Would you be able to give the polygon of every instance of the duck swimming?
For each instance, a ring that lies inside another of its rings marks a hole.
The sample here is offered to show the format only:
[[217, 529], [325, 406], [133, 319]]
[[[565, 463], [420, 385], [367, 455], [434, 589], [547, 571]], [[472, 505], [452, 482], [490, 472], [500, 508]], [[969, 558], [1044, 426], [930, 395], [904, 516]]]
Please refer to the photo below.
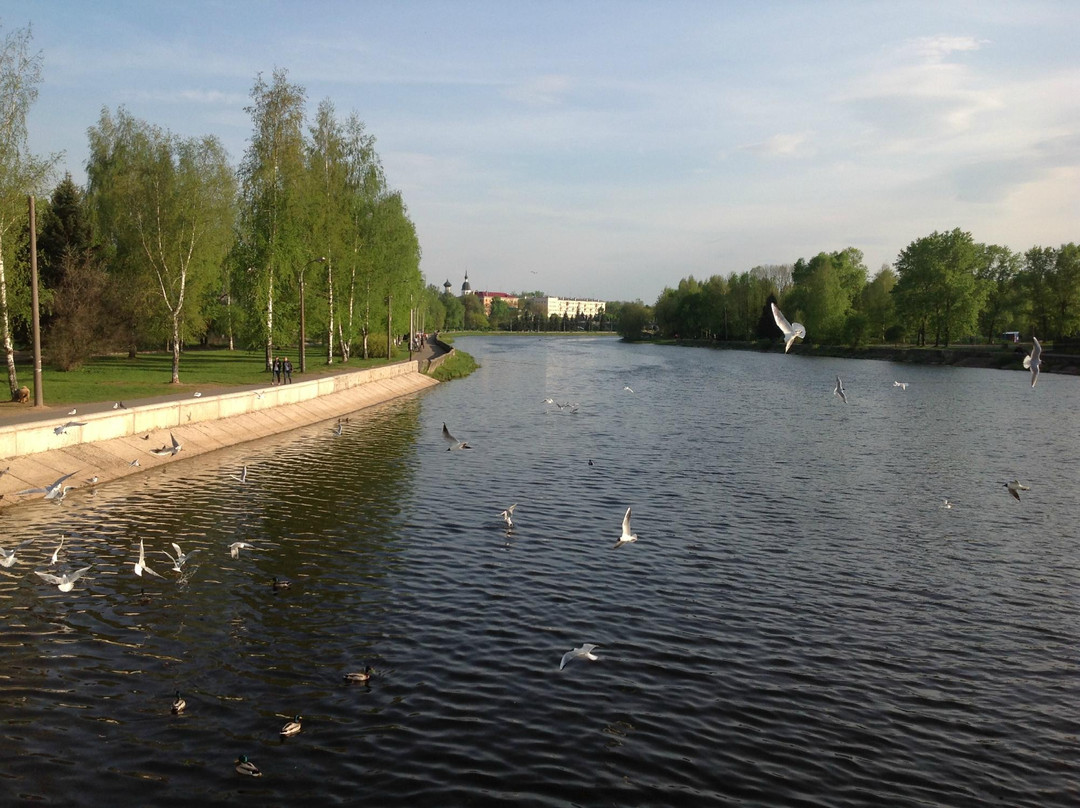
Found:
[[294, 719], [284, 725], [280, 731], [280, 736], [289, 736], [297, 734], [301, 731], [301, 726], [302, 716], [296, 715]]
[[181, 696], [180, 692], [176, 691], [174, 701], [171, 710], [173, 714], [179, 714], [186, 709], [186, 701]]
[[250, 761], [246, 755], [240, 755], [236, 761], [235, 770], [241, 775], [257, 777], [262, 775], [261, 771]]
[[344, 674], [344, 680], [351, 683], [367, 683], [371, 678], [374, 671], [370, 665], [367, 665], [363, 672], [353, 672]]

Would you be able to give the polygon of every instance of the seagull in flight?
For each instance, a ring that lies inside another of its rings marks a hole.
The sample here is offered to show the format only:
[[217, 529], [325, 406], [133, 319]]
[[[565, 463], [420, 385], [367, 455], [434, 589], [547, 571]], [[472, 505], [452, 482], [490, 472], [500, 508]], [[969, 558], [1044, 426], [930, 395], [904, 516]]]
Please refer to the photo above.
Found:
[[907, 382], [894, 381], [894, 387], [898, 387], [906, 391], [908, 384]]
[[127, 465], [134, 467], [138, 467], [142, 465], [141, 464], [138, 458], [136, 458]]
[[89, 571], [93, 566], [88, 566], [70, 573], [65, 573], [59, 576], [43, 571], [35, 570], [35, 573], [47, 582], [58, 586], [60, 592], [68, 592], [72, 590], [75, 582]]
[[19, 494], [45, 493], [44, 499], [49, 500], [58, 498], [62, 499], [65, 494], [68, 487], [63, 487], [63, 482], [78, 472], [72, 472], [61, 477], [47, 486], [25, 489], [15, 493]]
[[76, 415], [77, 414], [77, 410], [78, 409], [74, 408], [68, 412], [67, 415], [72, 416]]
[[581, 646], [570, 651], [563, 655], [559, 668], [561, 671], [569, 662], [579, 658], [586, 659], [592, 661], [597, 661], [598, 657], [592, 652], [599, 645], [586, 643]]
[[341, 436], [343, 433], [343, 422], [338, 422], [334, 430], [334, 436]]
[[171, 447], [166, 445], [158, 449], [150, 450], [150, 453], [159, 456], [174, 456], [180, 451], [182, 447], [173, 434], [170, 431]]
[[6, 548], [0, 547], [0, 567], [9, 568], [15, 563], [17, 551], [33, 543], [33, 539], [23, 541], [18, 544], [11, 550], [7, 550]]
[[50, 564], [54, 565], [58, 563], [58, 555], [63, 546], [66, 537], [62, 533], [60, 539], [60, 543], [56, 549], [51, 555]]
[[801, 324], [797, 322], [793, 324], [787, 320], [775, 303], [771, 303], [772, 312], [777, 326], [783, 332], [783, 336], [785, 343], [785, 353], [787, 353], [796, 338], [800, 338], [805, 339], [806, 334], [805, 327]]
[[941, 507], [944, 509], [952, 509], [954, 506], [952, 502], [947, 498], [945, 498]]
[[634, 390], [628, 385], [624, 385], [624, 386], [623, 390], [634, 394]]
[[512, 514], [518, 503], [515, 503], [498, 514], [504, 521], [507, 529], [509, 530], [513, 528]]
[[442, 434], [444, 439], [448, 444], [448, 451], [456, 449], [471, 449], [472, 447], [464, 441], [459, 441], [452, 436], [444, 421], [442, 429]]
[[80, 427], [86, 425], [86, 422], [69, 421], [64, 424], [58, 426], [54, 428], [54, 434], [59, 435], [66, 433], [69, 428]]
[[254, 394], [256, 399], [261, 400], [264, 398], [264, 392], [260, 391], [258, 391]]
[[176, 543], [171, 543], [171, 546], [175, 549], [176, 553], [175, 557], [163, 550], [162, 552], [168, 556], [173, 562], [172, 570], [178, 573], [182, 572], [182, 567], [192, 556], [200, 551], [196, 549], [185, 555], [181, 550], [180, 546]]
[[1032, 337], [1033, 347], [1030, 355], [1026, 356], [1023, 361], [1023, 367], [1030, 370], [1031, 374], [1031, 386], [1033, 389], [1036, 384], [1039, 373], [1041, 362], [1041, 346], [1037, 338]]
[[631, 533], [631, 508], [628, 506], [622, 522], [622, 535], [612, 548], [617, 549], [629, 543], [635, 542], [639, 539], [637, 535]]
[[247, 483], [247, 477], [248, 471], [246, 465], [244, 465], [240, 474], [238, 475], [232, 475], [234, 479], [235, 479], [242, 483]]
[[838, 397], [842, 399], [845, 404], [847, 403], [846, 391], [838, 374], [836, 377], [836, 385], [833, 392]]
[[235, 542], [229, 545], [230, 556], [235, 559], [239, 558], [241, 548], [242, 549], [254, 549], [253, 545], [247, 542], [239, 541], [240, 542]]
[[195, 392], [193, 395], [193, 397], [197, 398], [202, 397], [202, 393], [200, 392]]
[[134, 571], [136, 575], [141, 577], [144, 571], [156, 577], [162, 578], [163, 576], [150, 568], [146, 564], [143, 540], [140, 537], [140, 545], [139, 558], [134, 564]]
[[1002, 484], [1007, 488], [1009, 492], [1017, 501], [1021, 500], [1019, 491], [1026, 491], [1031, 490], [1029, 486], [1023, 484], [1018, 480], [1014, 480]]

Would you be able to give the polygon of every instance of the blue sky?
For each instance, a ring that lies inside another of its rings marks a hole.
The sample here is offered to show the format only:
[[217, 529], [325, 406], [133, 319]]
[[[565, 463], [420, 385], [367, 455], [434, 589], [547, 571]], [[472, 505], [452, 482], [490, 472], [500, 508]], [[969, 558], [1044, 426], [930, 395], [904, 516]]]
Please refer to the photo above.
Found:
[[915, 238], [960, 226], [979, 240], [1021, 250], [1080, 240], [1080, 3], [1066, 2], [259, 2], [7, 1], [0, 8], [4, 32], [32, 24], [33, 46], [43, 54], [43, 81], [29, 120], [32, 151], [64, 153], [60, 166], [84, 182], [88, 130], [103, 109], [124, 106], [132, 115], [184, 135], [216, 134], [238, 165], [252, 129], [245, 109], [256, 75], [282, 68], [307, 91], [309, 117], [323, 98], [332, 99], [341, 118], [355, 111], [375, 137], [390, 185], [402, 191], [420, 238], [426, 279], [459, 285], [467, 268], [474, 290], [542, 290], [552, 295], [654, 301], [662, 289], [691, 274], [702, 279], [853, 246], [862, 250], [872, 275]]

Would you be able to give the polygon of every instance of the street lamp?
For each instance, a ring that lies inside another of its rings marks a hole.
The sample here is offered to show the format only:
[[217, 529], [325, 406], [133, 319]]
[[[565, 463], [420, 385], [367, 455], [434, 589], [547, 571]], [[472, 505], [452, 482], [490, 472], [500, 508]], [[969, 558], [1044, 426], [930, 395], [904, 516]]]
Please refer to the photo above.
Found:
[[305, 305], [305, 278], [306, 270], [312, 263], [325, 263], [326, 257], [318, 257], [308, 262], [304, 266], [300, 274], [299, 294], [300, 312], [299, 366], [300, 373], [306, 372], [306, 356], [305, 352], [306, 334]]

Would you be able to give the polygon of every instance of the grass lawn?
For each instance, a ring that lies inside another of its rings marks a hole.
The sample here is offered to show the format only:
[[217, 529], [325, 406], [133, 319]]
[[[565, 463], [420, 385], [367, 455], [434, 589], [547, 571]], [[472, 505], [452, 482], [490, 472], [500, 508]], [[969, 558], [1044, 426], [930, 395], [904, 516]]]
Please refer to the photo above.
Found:
[[[64, 372], [43, 366], [42, 381], [45, 404], [49, 406], [146, 398], [190, 391], [208, 391], [236, 385], [271, 384], [272, 374], [265, 370], [265, 352], [221, 349], [188, 349], [181, 355], [179, 373], [181, 384], [170, 384], [172, 356], [168, 353], [139, 353], [133, 360], [124, 355], [112, 355], [93, 358], [79, 369]], [[293, 380], [298, 381], [341, 370], [357, 370], [387, 364], [386, 358], [364, 360], [354, 357], [344, 364], [337, 360], [333, 365], [326, 365], [323, 352], [308, 352], [306, 374], [299, 374], [297, 356], [284, 352], [294, 363]], [[33, 360], [16, 362], [19, 385], [30, 388], [33, 403]], [[5, 401], [0, 403], [0, 410], [21, 405]], [[407, 359], [407, 353], [402, 352], [396, 359]]]

